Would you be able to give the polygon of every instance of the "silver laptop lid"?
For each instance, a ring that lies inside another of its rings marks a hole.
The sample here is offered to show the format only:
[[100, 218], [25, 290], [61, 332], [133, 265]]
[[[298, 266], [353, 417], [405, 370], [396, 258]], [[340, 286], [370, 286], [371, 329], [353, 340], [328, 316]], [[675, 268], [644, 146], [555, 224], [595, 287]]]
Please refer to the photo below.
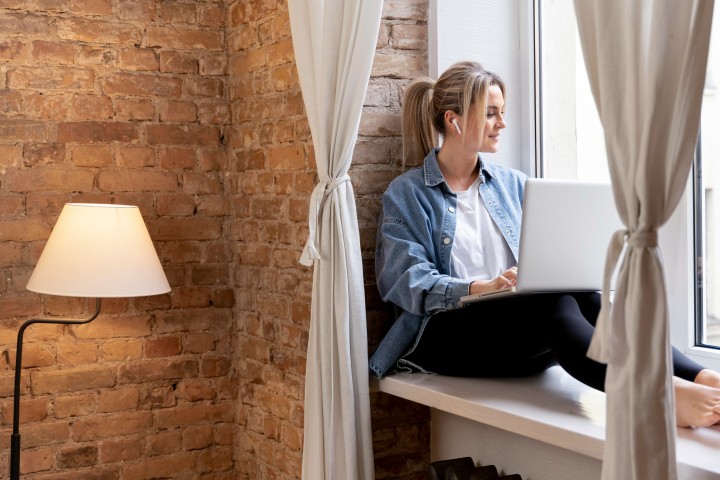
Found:
[[624, 227], [617, 214], [610, 184], [570, 180], [528, 179], [525, 188], [518, 268], [518, 291], [601, 290], [606, 253], [612, 233]]

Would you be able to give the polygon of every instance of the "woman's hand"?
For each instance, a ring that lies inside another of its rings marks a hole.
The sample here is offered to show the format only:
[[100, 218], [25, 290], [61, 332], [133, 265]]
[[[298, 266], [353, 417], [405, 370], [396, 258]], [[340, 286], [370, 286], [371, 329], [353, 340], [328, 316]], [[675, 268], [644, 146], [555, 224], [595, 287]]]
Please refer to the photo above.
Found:
[[470, 285], [470, 294], [483, 294], [499, 290], [509, 289], [516, 285], [517, 273], [517, 267], [511, 267], [496, 278], [489, 280], [479, 280], [473, 281]]

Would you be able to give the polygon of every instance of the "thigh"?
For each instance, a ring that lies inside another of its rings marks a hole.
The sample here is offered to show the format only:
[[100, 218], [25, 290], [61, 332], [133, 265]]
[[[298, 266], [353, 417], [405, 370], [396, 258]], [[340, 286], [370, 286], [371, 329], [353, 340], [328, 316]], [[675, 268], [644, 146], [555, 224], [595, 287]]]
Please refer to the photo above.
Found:
[[486, 377], [526, 375], [536, 373], [555, 363], [541, 333], [543, 322], [543, 302], [540, 296], [525, 296], [509, 299], [501, 299], [477, 303], [464, 308], [434, 315], [429, 321], [416, 348], [406, 359], [426, 370], [447, 375]]

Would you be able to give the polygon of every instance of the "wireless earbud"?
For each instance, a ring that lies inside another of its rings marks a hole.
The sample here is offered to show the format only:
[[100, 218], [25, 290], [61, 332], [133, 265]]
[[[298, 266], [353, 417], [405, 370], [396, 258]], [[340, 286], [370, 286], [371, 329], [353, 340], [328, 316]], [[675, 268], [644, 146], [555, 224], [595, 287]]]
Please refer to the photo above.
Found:
[[451, 122], [452, 123], [453, 123], [459, 135], [460, 133], [461, 135], [461, 131], [457, 121], [457, 118], [453, 118]]

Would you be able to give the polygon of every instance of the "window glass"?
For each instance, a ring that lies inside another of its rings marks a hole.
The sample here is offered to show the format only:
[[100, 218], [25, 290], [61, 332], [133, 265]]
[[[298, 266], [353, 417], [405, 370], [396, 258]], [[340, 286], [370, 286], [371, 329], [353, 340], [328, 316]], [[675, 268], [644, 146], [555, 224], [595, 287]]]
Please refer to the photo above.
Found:
[[541, 113], [542, 177], [601, 181], [609, 181], [603, 131], [593, 99], [583, 58], [575, 17], [573, 0], [540, 0], [539, 4], [540, 24], [540, 55]]

